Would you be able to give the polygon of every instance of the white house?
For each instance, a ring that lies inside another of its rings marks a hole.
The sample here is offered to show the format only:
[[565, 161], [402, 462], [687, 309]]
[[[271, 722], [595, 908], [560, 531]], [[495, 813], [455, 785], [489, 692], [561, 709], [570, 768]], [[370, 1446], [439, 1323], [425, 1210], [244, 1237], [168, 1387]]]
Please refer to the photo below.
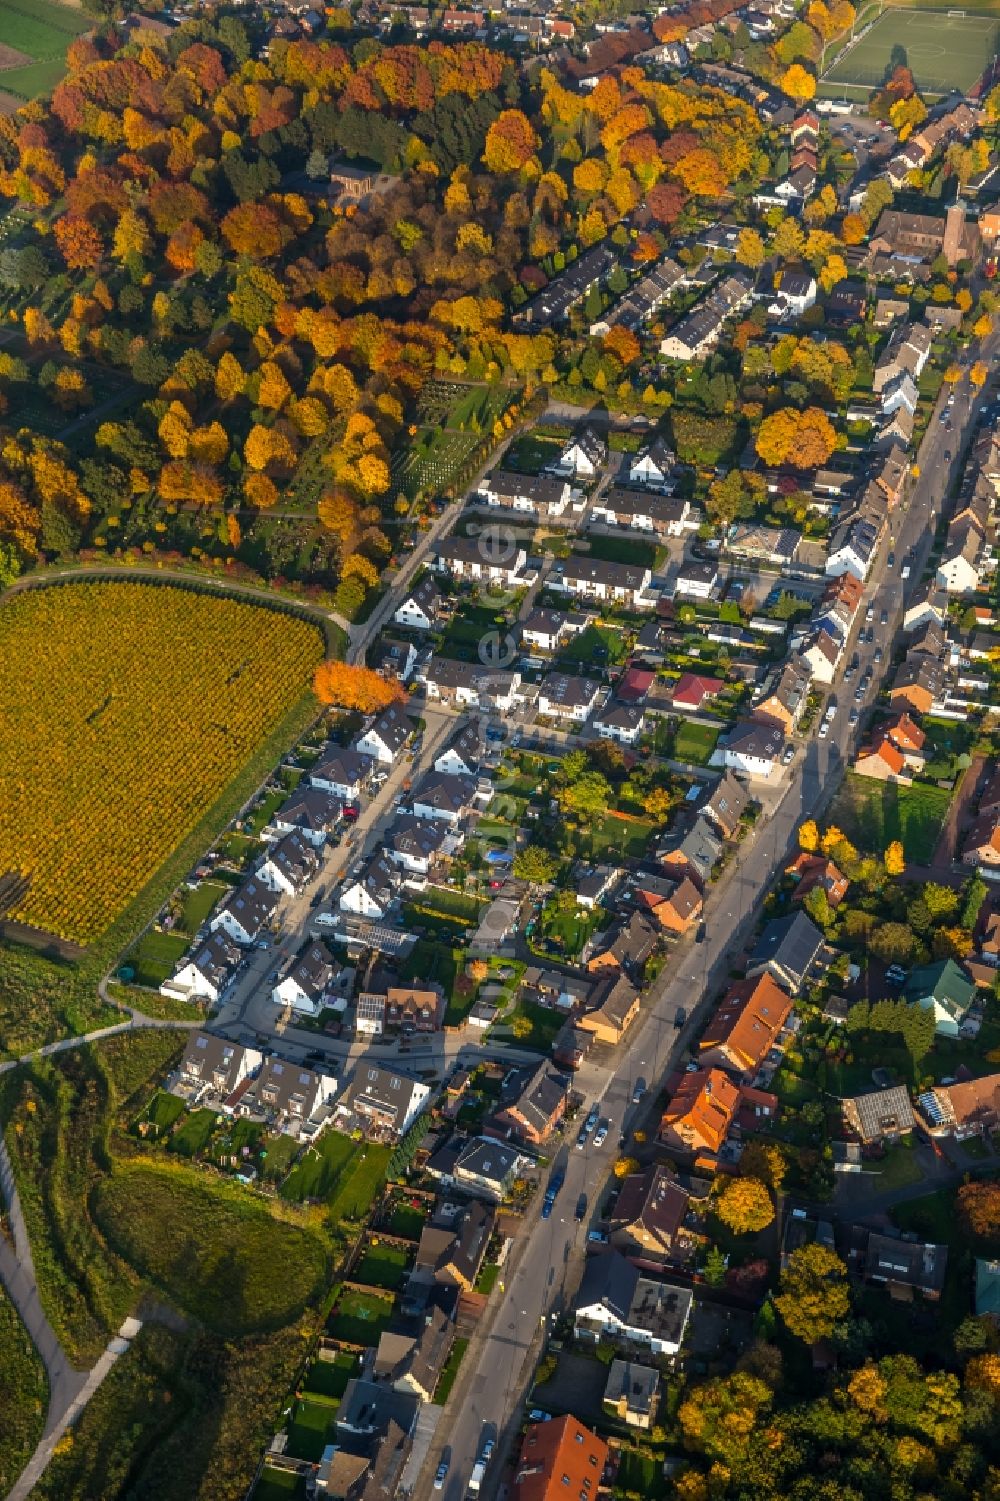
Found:
[[423, 876], [428, 875], [435, 861], [452, 853], [461, 843], [461, 838], [454, 835], [448, 820], [425, 818], [405, 814], [397, 817], [389, 830], [386, 842], [386, 852], [390, 860], [408, 873]]
[[646, 717], [643, 707], [639, 704], [620, 703], [612, 700], [596, 715], [593, 722], [595, 730], [601, 738], [613, 740], [620, 744], [632, 746], [636, 744], [646, 729]]
[[239, 945], [248, 947], [258, 942], [273, 923], [279, 899], [277, 894], [255, 877], [251, 877], [227, 896], [209, 919], [212, 932], [222, 930]]
[[478, 494], [488, 505], [547, 519], [560, 519], [580, 492], [575, 492], [568, 479], [555, 475], [526, 475], [499, 469], [481, 479]]
[[441, 594], [437, 584], [432, 575], [427, 573], [406, 595], [392, 617], [396, 624], [417, 630], [430, 630], [435, 624], [441, 606]]
[[221, 930], [213, 933], [184, 959], [173, 975], [160, 986], [160, 994], [192, 1001], [203, 1000], [213, 1005], [218, 1003], [234, 977], [244, 957], [241, 949]]
[[429, 1086], [414, 1078], [380, 1066], [363, 1062], [356, 1071], [351, 1103], [356, 1114], [383, 1133], [390, 1133], [398, 1137], [404, 1135], [420, 1113], [431, 1093]]
[[534, 608], [521, 626], [521, 641], [525, 648], [552, 654], [566, 641], [585, 629], [589, 620], [589, 616], [542, 608]]
[[640, 486], [663, 492], [673, 487], [676, 479], [676, 456], [664, 439], [659, 436], [630, 458], [628, 469], [628, 483]]
[[547, 581], [549, 589], [579, 597], [613, 603], [621, 603], [631, 609], [646, 610], [655, 608], [656, 598], [647, 592], [651, 587], [652, 574], [650, 569], [638, 565], [624, 564], [577, 556], [556, 564]]
[[457, 826], [472, 806], [476, 797], [476, 781], [471, 777], [431, 772], [422, 781], [413, 795], [412, 804], [413, 816], [418, 819], [441, 820], [453, 827]]
[[949, 534], [942, 557], [936, 572], [936, 584], [951, 594], [965, 594], [972, 593], [979, 589], [983, 548], [982, 538], [974, 526], [966, 525]]
[[607, 445], [588, 425], [570, 441], [553, 464], [549, 466], [549, 472], [558, 475], [571, 476], [588, 480], [596, 477], [607, 458]]
[[776, 318], [799, 317], [816, 303], [817, 287], [815, 279], [808, 271], [793, 269], [783, 272], [776, 296], [768, 308], [769, 316]]
[[433, 761], [435, 771], [450, 775], [477, 776], [484, 752], [480, 724], [471, 718], [462, 722], [444, 750]]
[[272, 891], [288, 896], [292, 896], [303, 890], [319, 869], [320, 857], [314, 844], [294, 830], [272, 845], [257, 871], [258, 878]]
[[380, 852], [373, 855], [356, 875], [349, 877], [342, 886], [338, 903], [341, 910], [381, 922], [390, 911], [400, 877], [397, 870], [384, 854]]
[[373, 769], [373, 760], [371, 754], [363, 754], [356, 749], [330, 744], [308, 773], [311, 787], [335, 796], [346, 802], [355, 802], [370, 779]]
[[415, 729], [415, 724], [397, 704], [391, 704], [380, 713], [368, 729], [355, 741], [355, 749], [363, 755], [370, 756], [381, 764], [392, 765]]
[[692, 507], [687, 499], [670, 496], [648, 489], [632, 490], [613, 485], [603, 492], [592, 506], [591, 517], [593, 521], [601, 524], [652, 533], [660, 537], [681, 537], [694, 526]]
[[588, 1258], [574, 1309], [575, 1333], [578, 1339], [597, 1343], [603, 1339], [613, 1339], [667, 1357], [676, 1355], [680, 1349], [692, 1306], [693, 1292], [689, 1286], [643, 1277], [637, 1268], [616, 1250]]
[[683, 561], [675, 579], [675, 594], [697, 599], [708, 600], [712, 597], [719, 584], [719, 574], [717, 566], [712, 561]]
[[327, 1007], [341, 1011], [346, 1008], [347, 999], [342, 989], [338, 991], [338, 981], [345, 973], [322, 942], [313, 942], [300, 956], [290, 970], [272, 989], [271, 996], [273, 1003], [280, 1008], [289, 1007], [302, 1014], [316, 1017]]
[[483, 529], [477, 537], [450, 536], [435, 545], [436, 568], [459, 579], [501, 585], [514, 588], [530, 582], [525, 575], [527, 551], [500, 527], [491, 524]]
[[552, 673], [545, 678], [540, 687], [537, 701], [539, 714], [583, 723], [589, 718], [601, 695], [602, 689], [599, 681], [561, 673]]
[[754, 777], [769, 778], [779, 762], [786, 741], [782, 730], [776, 725], [748, 720], [739, 722], [713, 753], [712, 764], [721, 764], [730, 770]]
[[882, 535], [882, 527], [867, 516], [858, 515], [843, 523], [832, 535], [825, 565], [826, 577], [838, 577], [848, 572], [864, 583], [872, 564]]
[[475, 708], [492, 709], [505, 714], [510, 713], [521, 697], [521, 673], [491, 668], [477, 662], [467, 662], [434, 655], [419, 671], [418, 680], [424, 685], [428, 700], [445, 702], [460, 708]]
[[297, 831], [302, 837], [318, 848], [322, 848], [328, 837], [334, 833], [341, 819], [343, 808], [342, 800], [332, 793], [310, 786], [297, 788], [272, 818], [270, 827], [278, 837]]
[[334, 1077], [272, 1055], [265, 1058], [263, 1065], [236, 1107], [238, 1114], [249, 1115], [258, 1111], [265, 1113], [276, 1126], [286, 1133], [299, 1136], [303, 1125], [310, 1120], [315, 1121], [322, 1111], [334, 1101], [338, 1084]]
[[882, 413], [887, 416], [904, 407], [911, 417], [915, 414], [919, 399], [917, 384], [909, 371], [903, 370], [884, 386], [881, 395]]
[[263, 1053], [217, 1035], [198, 1030], [190, 1033], [178, 1070], [179, 1083], [196, 1098], [209, 1092], [226, 1099], [262, 1066]]

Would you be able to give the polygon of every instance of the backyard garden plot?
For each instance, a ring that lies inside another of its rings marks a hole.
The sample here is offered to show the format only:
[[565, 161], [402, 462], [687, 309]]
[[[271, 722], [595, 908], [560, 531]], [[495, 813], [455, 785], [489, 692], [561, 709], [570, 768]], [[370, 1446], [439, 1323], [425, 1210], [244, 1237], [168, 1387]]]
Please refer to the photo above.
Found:
[[198, 825], [247, 762], [277, 734], [287, 716], [303, 702], [323, 648], [319, 631], [300, 619], [247, 604], [178, 588], [142, 584], [89, 582], [23, 592], [0, 610], [0, 719], [7, 730], [0, 741], [0, 868], [22, 873], [28, 885], [9, 915], [82, 944], [97, 938], [124, 911], [180, 842]]
[[861, 850], [881, 853], [891, 841], [902, 840], [906, 861], [920, 865], [931, 863], [952, 796], [949, 790], [926, 784], [900, 786], [878, 782], [848, 772], [830, 810], [830, 820]]
[[893, 7], [884, 10], [855, 44], [846, 48], [823, 77], [824, 92], [844, 92], [859, 95], [881, 86], [896, 62], [905, 62], [912, 72], [917, 88], [924, 94], [942, 94], [956, 89], [966, 94], [978, 82], [997, 53], [1000, 25], [995, 16], [972, 16], [948, 11], [900, 10]]
[[65, 73], [65, 54], [73, 39], [92, 28], [94, 22], [84, 11], [43, 0], [0, 0], [0, 90], [25, 99], [50, 91]]

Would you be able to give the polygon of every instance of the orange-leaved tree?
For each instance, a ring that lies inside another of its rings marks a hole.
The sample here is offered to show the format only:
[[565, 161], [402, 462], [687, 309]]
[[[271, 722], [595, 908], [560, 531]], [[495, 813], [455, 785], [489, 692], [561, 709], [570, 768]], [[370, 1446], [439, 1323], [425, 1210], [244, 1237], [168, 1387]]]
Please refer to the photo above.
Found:
[[399, 680], [387, 680], [367, 667], [329, 660], [319, 664], [314, 677], [314, 690], [321, 703], [365, 713], [375, 712], [405, 697]]

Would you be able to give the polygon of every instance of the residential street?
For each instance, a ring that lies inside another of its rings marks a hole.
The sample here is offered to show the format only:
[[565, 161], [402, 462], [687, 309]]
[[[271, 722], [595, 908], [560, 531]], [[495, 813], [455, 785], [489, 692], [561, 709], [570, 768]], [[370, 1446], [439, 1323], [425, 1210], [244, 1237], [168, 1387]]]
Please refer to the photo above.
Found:
[[[414, 1495], [418, 1501], [431, 1497], [430, 1478], [446, 1449], [452, 1463], [444, 1488], [444, 1501], [461, 1501], [471, 1469], [489, 1429], [501, 1437], [481, 1495], [494, 1494], [505, 1453], [515, 1431], [528, 1372], [527, 1359], [549, 1317], [571, 1300], [583, 1268], [588, 1221], [596, 1214], [622, 1126], [632, 1126], [644, 1107], [630, 1104], [634, 1082], [641, 1074], [650, 1084], [661, 1079], [680, 1058], [687, 1035], [695, 1033], [757, 918], [757, 908], [792, 844], [800, 822], [821, 813], [837, 788], [861, 726], [850, 727], [845, 691], [835, 684], [828, 699], [839, 706], [827, 739], [811, 738], [793, 764], [781, 797], [705, 900], [706, 938], [697, 946], [689, 935], [676, 946], [672, 961], [645, 999], [642, 1016], [613, 1061], [588, 1061], [578, 1072], [575, 1083], [589, 1103], [598, 1099], [613, 1125], [605, 1149], [562, 1147], [556, 1160], [565, 1166], [566, 1179], [550, 1221], [540, 1222], [538, 1198], [531, 1209], [536, 1221], [526, 1226], [515, 1246], [503, 1288], [467, 1352], [460, 1393], [449, 1403]], [[906, 598], [915, 592], [933, 540], [934, 524], [971, 432], [971, 420], [986, 397], [962, 382], [951, 412], [954, 431], [949, 435], [935, 412], [919, 453], [920, 473], [866, 584], [854, 640], [848, 646], [846, 657], [858, 649], [861, 673], [871, 662], [874, 680], [865, 705], [872, 704], [892, 656], [889, 647]], [[875, 606], [874, 641], [860, 643], [867, 605]], [[572, 1212], [581, 1192], [588, 1195], [588, 1219], [577, 1225]], [[900, 579], [902, 561], [911, 546], [915, 553], [909, 580]], [[990, 362], [998, 342], [996, 336], [984, 341], [983, 358]], [[677, 1032], [673, 1023], [681, 1006], [689, 1013], [686, 1026]], [[890, 617], [886, 628], [876, 623], [883, 607]], [[895, 568], [887, 568], [888, 551], [895, 552]], [[884, 651], [880, 665], [873, 662], [877, 646]]]

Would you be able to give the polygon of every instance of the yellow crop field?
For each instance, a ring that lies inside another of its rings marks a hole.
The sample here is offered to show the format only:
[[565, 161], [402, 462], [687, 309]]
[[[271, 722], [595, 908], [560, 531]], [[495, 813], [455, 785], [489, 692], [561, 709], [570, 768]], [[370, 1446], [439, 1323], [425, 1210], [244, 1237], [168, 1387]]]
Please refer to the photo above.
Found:
[[261, 607], [173, 587], [127, 582], [89, 582], [23, 592], [0, 609], [0, 875], [20, 871], [30, 883], [10, 916], [79, 943], [88, 943], [107, 929], [223, 792], [243, 765], [300, 700], [323, 653], [322, 635], [308, 623]]

